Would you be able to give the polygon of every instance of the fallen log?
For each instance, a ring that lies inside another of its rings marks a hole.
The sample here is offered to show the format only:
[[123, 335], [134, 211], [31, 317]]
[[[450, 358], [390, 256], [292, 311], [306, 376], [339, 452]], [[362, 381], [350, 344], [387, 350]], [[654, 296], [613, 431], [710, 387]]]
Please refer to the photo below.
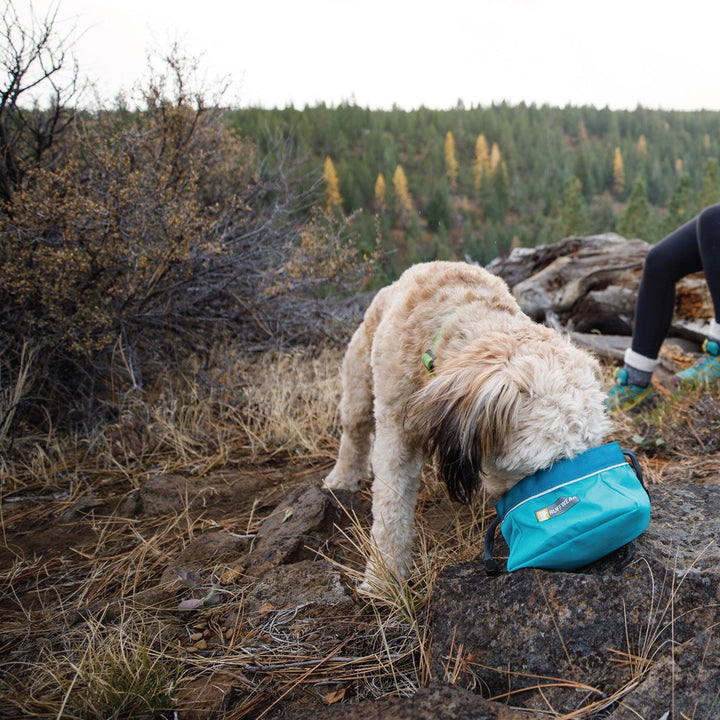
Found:
[[[613, 233], [584, 237], [570, 237], [552, 245], [515, 249], [508, 257], [494, 259], [486, 268], [505, 279], [524, 312], [540, 322], [552, 322], [569, 331], [584, 333], [594, 332], [609, 335], [632, 335], [634, 312], [645, 257], [651, 245], [640, 239], [627, 239]], [[669, 334], [700, 343], [714, 312], [703, 273], [682, 278], [677, 285], [674, 319]]]

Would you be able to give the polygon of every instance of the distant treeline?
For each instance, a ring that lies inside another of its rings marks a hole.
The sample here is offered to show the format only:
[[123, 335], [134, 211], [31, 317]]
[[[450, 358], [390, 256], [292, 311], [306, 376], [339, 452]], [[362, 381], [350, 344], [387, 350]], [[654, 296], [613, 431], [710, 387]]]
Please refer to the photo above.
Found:
[[533, 246], [571, 235], [615, 231], [654, 242], [679, 223], [693, 216], [702, 205], [720, 200], [717, 159], [720, 155], [720, 112], [704, 111], [687, 112], [655, 110], [613, 111], [607, 108], [495, 104], [488, 107], [376, 111], [345, 103], [337, 107], [324, 106], [267, 110], [256, 108], [233, 110], [229, 115], [230, 124], [258, 145], [261, 153], [268, 153], [280, 142], [291, 144], [295, 160], [306, 167], [304, 190], [311, 190], [312, 183], [329, 210], [353, 216], [360, 248], [367, 251], [379, 242], [388, 253], [384, 275], [392, 278], [408, 264], [421, 260], [467, 256], [484, 263], [516, 246]]

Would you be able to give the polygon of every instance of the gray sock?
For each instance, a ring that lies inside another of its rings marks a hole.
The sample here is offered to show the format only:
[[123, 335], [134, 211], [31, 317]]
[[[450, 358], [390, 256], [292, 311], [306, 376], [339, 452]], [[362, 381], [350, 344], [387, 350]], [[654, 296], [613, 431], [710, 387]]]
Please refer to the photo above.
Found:
[[652, 372], [643, 371], [626, 364], [624, 365], [628, 375], [628, 384], [635, 385], [641, 387], [646, 387], [650, 384], [652, 377]]

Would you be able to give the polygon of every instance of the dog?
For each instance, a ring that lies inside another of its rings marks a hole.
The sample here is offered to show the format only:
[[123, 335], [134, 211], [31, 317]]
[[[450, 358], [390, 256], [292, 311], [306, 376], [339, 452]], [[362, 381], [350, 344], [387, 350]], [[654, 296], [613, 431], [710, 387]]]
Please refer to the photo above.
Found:
[[376, 294], [348, 346], [342, 364], [342, 394], [339, 408], [342, 431], [337, 461], [324, 482], [325, 488], [356, 491], [373, 470], [371, 548], [361, 589], [368, 591], [388, 582], [388, 570], [399, 580], [406, 579], [411, 568], [415, 508], [424, 460], [433, 458], [453, 500], [469, 502], [481, 482], [490, 496], [500, 497], [522, 478], [602, 443], [609, 428], [598, 360], [558, 332], [534, 321], [524, 314], [502, 279], [470, 263], [437, 261], [414, 265]]

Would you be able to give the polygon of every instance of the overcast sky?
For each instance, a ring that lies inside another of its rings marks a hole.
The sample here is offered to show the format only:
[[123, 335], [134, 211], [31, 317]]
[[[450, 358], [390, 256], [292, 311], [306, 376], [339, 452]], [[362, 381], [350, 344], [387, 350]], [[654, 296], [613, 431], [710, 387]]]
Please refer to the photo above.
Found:
[[[198, 57], [210, 82], [226, 78], [231, 85], [225, 101], [243, 106], [285, 107], [349, 101], [372, 108], [454, 107], [460, 99], [466, 107], [496, 102], [609, 106], [613, 108], [720, 109], [720, 1], [711, 0], [192, 0], [59, 0], [58, 25], [64, 32], [74, 25], [79, 35], [74, 50], [83, 73], [97, 83], [103, 97], [110, 99], [147, 75], [147, 52], [161, 52], [177, 42], [189, 56]], [[32, 0], [36, 15], [44, 16], [58, 2]], [[14, 0], [19, 7], [27, 0]]]

